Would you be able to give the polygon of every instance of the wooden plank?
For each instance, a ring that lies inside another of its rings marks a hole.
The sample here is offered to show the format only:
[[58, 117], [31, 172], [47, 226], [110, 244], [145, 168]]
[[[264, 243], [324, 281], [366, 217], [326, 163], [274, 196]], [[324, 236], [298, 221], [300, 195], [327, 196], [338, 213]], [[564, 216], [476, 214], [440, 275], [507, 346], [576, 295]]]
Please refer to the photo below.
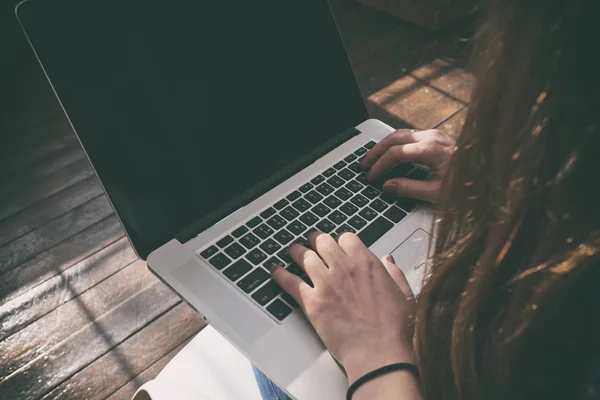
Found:
[[403, 121], [409, 125], [417, 129], [429, 129], [437, 125], [462, 108], [464, 105], [447, 96], [426, 86], [411, 76], [404, 76], [368, 97], [367, 101], [371, 104], [371, 112], [378, 108]]
[[0, 306], [0, 341], [16, 332], [79, 295], [115, 273], [137, 259], [127, 239], [123, 238], [32, 289], [20, 296]]
[[436, 128], [456, 139], [461, 131], [466, 119], [468, 108], [465, 108], [460, 111]]
[[0, 222], [0, 246], [1, 246], [43, 225], [69, 211], [88, 202], [94, 198], [101, 195], [103, 191], [95, 176], [91, 176], [65, 189], [42, 201], [37, 203], [26, 209], [11, 215]]
[[36, 183], [36, 185], [30, 185], [16, 192], [7, 194], [0, 197], [0, 221], [5, 218], [15, 213], [76, 183], [93, 175], [93, 171], [87, 159], [83, 159], [75, 162], [53, 173], [48, 175], [41, 181]]
[[20, 188], [29, 184], [35, 184], [35, 180], [39, 180], [52, 173], [60, 169], [65, 167], [74, 162], [86, 158], [81, 146], [77, 143], [73, 144], [57, 151], [52, 152], [37, 160], [29, 164], [10, 173], [4, 174], [0, 177], [1, 186], [0, 187], [0, 196], [16, 191]]
[[0, 306], [32, 289], [38, 285], [57, 275], [93, 254], [123, 237], [124, 233], [117, 218], [113, 215], [91, 226], [85, 230], [42, 253], [32, 259], [5, 273], [0, 275]]
[[46, 224], [0, 247], [0, 259], [4, 260], [0, 268], [0, 273], [5, 272], [9, 270], [70, 237], [71, 237], [114, 213], [107, 198], [103, 195], [101, 195], [77, 207]]
[[[0, 344], [0, 381], [51, 349], [62, 341], [121, 303], [152, 284], [156, 283], [157, 279], [148, 269], [144, 261], [139, 260], [130, 264], [82, 294], [76, 300], [72, 299], [4, 340]], [[84, 304], [85, 308], [80, 305]]]
[[[35, 359], [0, 382], [0, 392], [7, 398], [32, 399], [41, 397], [114, 348], [163, 314], [181, 302], [163, 283], [157, 282], [116, 307], [55, 346], [43, 355]], [[166, 330], [167, 336], [174, 336], [187, 329], [193, 330], [188, 325], [192, 316], [199, 318], [190, 311], [189, 316], [176, 325], [173, 320], [169, 325], [161, 325], [161, 330]], [[126, 372], [125, 382], [137, 374], [131, 371], [132, 360], [121, 357], [120, 353], [115, 352], [118, 361]], [[140, 360], [146, 352], [145, 348], [152, 345], [150, 338], [159, 332], [153, 331], [154, 335], [147, 337], [142, 346], [143, 352], [136, 353], [135, 359]], [[108, 384], [103, 379], [113, 374], [104, 368], [96, 375], [102, 385]], [[158, 345], [162, 348], [167, 337], [162, 335]], [[87, 309], [87, 305], [83, 303], [77, 297], [73, 300], [79, 302], [80, 307]], [[187, 338], [193, 333], [188, 331]]]
[[181, 303], [132, 337], [75, 375], [70, 379], [46, 395], [43, 399], [61, 400], [65, 399], [74, 400], [78, 399], [97, 400], [104, 399], [124, 384], [133, 379], [136, 385], [142, 384], [139, 380], [135, 380], [136, 376], [148, 367], [159, 360], [172, 349], [199, 332], [205, 325], [201, 317], [190, 309], [187, 305]]
[[145, 383], [156, 378], [158, 375], [175, 356], [193, 339], [194, 335], [193, 335], [161, 358], [141, 373], [132, 379], [114, 393], [107, 398], [107, 400], [131, 400], [136, 391]]
[[475, 80], [474, 76], [463, 68], [455, 66], [455, 63], [442, 59], [437, 59], [432, 62], [423, 65], [410, 73], [410, 75], [418, 79], [432, 87], [436, 88], [466, 104], [471, 101], [471, 92], [475, 84]]

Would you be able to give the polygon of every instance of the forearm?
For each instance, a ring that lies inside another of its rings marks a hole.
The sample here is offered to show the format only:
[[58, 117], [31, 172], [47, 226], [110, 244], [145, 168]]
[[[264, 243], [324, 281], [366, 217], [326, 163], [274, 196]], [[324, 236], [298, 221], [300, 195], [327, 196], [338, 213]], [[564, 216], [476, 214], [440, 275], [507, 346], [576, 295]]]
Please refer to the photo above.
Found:
[[370, 400], [374, 399], [387, 400], [423, 400], [421, 393], [419, 380], [410, 371], [395, 371], [378, 377], [366, 382], [357, 389], [351, 400]]

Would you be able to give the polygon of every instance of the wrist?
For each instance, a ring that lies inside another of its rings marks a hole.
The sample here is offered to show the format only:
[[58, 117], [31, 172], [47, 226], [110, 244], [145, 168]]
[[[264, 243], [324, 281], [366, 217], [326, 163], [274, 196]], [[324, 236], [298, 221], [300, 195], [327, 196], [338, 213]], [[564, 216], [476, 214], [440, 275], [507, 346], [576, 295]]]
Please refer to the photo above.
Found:
[[380, 349], [375, 349], [366, 347], [347, 354], [341, 362], [346, 372], [348, 379], [350, 385], [359, 378], [372, 371], [387, 365], [398, 363], [407, 363], [416, 364], [416, 360], [412, 346], [406, 345], [383, 347]]

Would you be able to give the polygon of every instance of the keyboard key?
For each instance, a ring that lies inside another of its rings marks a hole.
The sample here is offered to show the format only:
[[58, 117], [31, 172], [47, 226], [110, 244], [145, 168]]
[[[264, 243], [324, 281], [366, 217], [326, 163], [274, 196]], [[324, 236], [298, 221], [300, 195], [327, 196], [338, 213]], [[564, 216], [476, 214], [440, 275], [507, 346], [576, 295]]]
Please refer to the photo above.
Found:
[[370, 149], [374, 147], [377, 144], [375, 143], [377, 142], [371, 141], [364, 145], [364, 146], [366, 149]]
[[345, 187], [355, 193], [359, 192], [364, 186], [355, 180], [352, 180], [345, 185]]
[[384, 216], [396, 223], [400, 222], [400, 221], [408, 214], [399, 208], [394, 206], [387, 210], [384, 214]]
[[342, 160], [332, 166], [337, 170], [340, 170], [344, 168], [346, 166], [346, 162]]
[[261, 267], [255, 269], [237, 283], [237, 286], [241, 288], [245, 293], [250, 293], [254, 290], [269, 278], [270, 274]]
[[428, 172], [420, 168], [416, 168], [410, 173], [409, 173], [407, 177], [416, 180], [426, 180], [428, 176]]
[[314, 287], [314, 285], [310, 278], [306, 275], [304, 275], [301, 277], [309, 286]]
[[328, 218], [336, 224], [338, 225], [344, 222], [347, 218], [348, 217], [341, 212], [337, 210], [334, 211], [328, 215]]
[[276, 234], [272, 237], [276, 240], [282, 245], [284, 245], [288, 243], [293, 239], [294, 235], [293, 235], [288, 231], [285, 229], [283, 229]]
[[256, 248], [246, 255], [246, 257], [252, 264], [257, 265], [259, 264], [267, 258], [267, 255], [259, 249], [257, 248]]
[[285, 248], [277, 254], [278, 258], [282, 260], [287, 263], [293, 262], [292, 261], [292, 260], [288, 253], [288, 248]]
[[319, 219], [317, 216], [310, 211], [308, 211], [299, 218], [300, 222], [301, 221], [308, 226], [311, 226], [316, 223]]
[[311, 204], [307, 201], [301, 198], [292, 203], [292, 206], [296, 209], [301, 212], [303, 212], [307, 210], [311, 207]]
[[220, 270], [226, 266], [231, 263], [231, 261], [225, 254], [219, 253], [213, 257], [209, 260], [209, 263], [217, 269]]
[[211, 246], [209, 247], [200, 253], [201, 256], [206, 259], [210, 258], [212, 256], [218, 252], [218, 250], [216, 246]]
[[396, 204], [400, 207], [407, 212], [411, 212], [415, 209], [417, 205], [417, 201], [413, 199], [407, 198], [402, 198], [398, 200]]
[[312, 233], [318, 231], [315, 227], [311, 227], [313, 228], [309, 228], [305, 233], [304, 231], [303, 238], [307, 240], [308, 240], [308, 236]]
[[366, 186], [362, 192], [361, 190], [361, 194], [371, 200], [375, 199], [379, 194], [379, 191], [376, 189], [370, 186]]
[[357, 149], [354, 153], [355, 155], [360, 156], [364, 155], [367, 151], [366, 149], [361, 147], [362, 148]]
[[257, 245], [260, 241], [256, 236], [251, 233], [248, 233], [248, 234], [241, 238], [240, 241], [241, 244], [248, 249], [250, 249]]
[[357, 162], [352, 162], [348, 167], [350, 170], [357, 174], [364, 172], [364, 170], [361, 165]]
[[354, 179], [358, 182], [364, 185], [368, 185], [372, 184], [368, 181], [367, 176], [367, 174], [363, 172], [363, 173], [360, 174]]
[[398, 200], [398, 197], [386, 193], [382, 193], [380, 197], [380, 199], [387, 203], [388, 204], [392, 204]]
[[239, 238], [248, 232], [248, 228], [245, 226], [240, 226], [239, 228], [235, 229], [232, 233], [232, 234], [235, 238]]
[[305, 193], [307, 192], [314, 187], [313, 186], [310, 182], [307, 182], [298, 189], [303, 193]]
[[340, 210], [347, 215], [350, 216], [354, 214], [358, 211], [358, 208], [352, 204], [350, 203], [346, 203], [340, 207], [339, 210]]
[[374, 243], [395, 225], [389, 221], [385, 218], [380, 216], [359, 233], [358, 234], [359, 237], [367, 247], [371, 246]]
[[306, 275], [304, 271], [304, 270], [295, 263], [292, 263], [285, 269], [289, 272], [300, 277]]
[[318, 203], [319, 201], [323, 199], [323, 196], [315, 191], [313, 190], [309, 192], [303, 197], [306, 199], [311, 203], [314, 204]]
[[269, 239], [263, 243], [259, 245], [260, 249], [261, 249], [268, 254], [271, 255], [280, 249], [281, 249], [281, 245], [276, 242], [272, 239]]
[[268, 307], [267, 305], [267, 310], [280, 321], [286, 318], [292, 311], [292, 309], [279, 299], [274, 300]]
[[299, 305], [289, 294], [284, 292], [281, 296], [282, 299], [286, 301], [285, 302], [294, 308], [298, 308], [299, 306]]
[[[288, 200], [284, 199], [282, 199], [280, 200], [274, 204], [274, 206], [277, 210], [281, 210], [282, 209], [289, 204]], [[289, 198], [289, 195], [288, 196]]]
[[342, 204], [342, 202], [336, 197], [332, 195], [332, 196], [327, 197], [323, 202], [324, 204], [333, 209], [337, 208], [338, 206]]
[[285, 265], [282, 261], [275, 257], [271, 257], [263, 264], [264, 268], [265, 268], [269, 271], [273, 266], [278, 265], [283, 267]]
[[352, 226], [354, 228], [358, 230], [362, 229], [363, 227], [367, 225], [367, 222], [359, 216], [357, 215], [354, 216], [348, 220], [348, 224]]
[[332, 187], [337, 188], [341, 187], [345, 182], [342, 178], [336, 175], [337, 176], [333, 176], [327, 180], [327, 183], [332, 186]]
[[270, 207], [259, 214], [264, 219], [266, 219], [270, 217], [276, 213], [276, 211], [274, 208]]
[[325, 196], [328, 195], [334, 191], [334, 188], [328, 184], [327, 183], [323, 183], [317, 187], [316, 190], [321, 194]]
[[378, 212], [382, 212], [386, 210], [388, 206], [388, 205], [379, 199], [376, 199], [370, 203], [370, 207], [376, 211]]
[[286, 197], [287, 200], [292, 201], [293, 201], [297, 199], [301, 196], [301, 194], [298, 190], [295, 191], [291, 193], [287, 196]]
[[336, 175], [347, 181], [351, 179], [355, 176], [355, 173], [346, 168], [344, 168]]
[[329, 168], [323, 172], [323, 174], [326, 178], [331, 176], [335, 174], [336, 170], [333, 168]]
[[244, 259], [240, 259], [232, 265], [223, 271], [223, 274], [232, 281], [234, 282], [236, 281], [248, 272], [254, 268]]
[[365, 197], [360, 194], [357, 194], [350, 200], [353, 204], [360, 208], [361, 208], [368, 204], [369, 202], [369, 200]]
[[353, 196], [353, 192], [352, 192], [345, 188], [339, 188], [335, 193], [336, 196], [345, 201], [346, 200], [347, 200]]
[[298, 237], [292, 242], [298, 244], [304, 247], [308, 247], [308, 243], [306, 239], [303, 237]]
[[327, 219], [324, 219], [320, 221], [316, 226], [319, 230], [325, 233], [329, 233], [330, 232], [335, 228], [335, 224]]
[[246, 249], [243, 247], [238, 243], [234, 243], [223, 251], [233, 259], [237, 259], [238, 258], [246, 252]]
[[268, 225], [264, 224], [262, 224], [253, 230], [253, 233], [262, 239], [265, 239], [275, 232]]
[[223, 248], [227, 246], [233, 242], [234, 240], [231, 236], [227, 235], [218, 241], [217, 242], [216, 244], [221, 248]]
[[254, 293], [250, 296], [259, 304], [263, 306], [270, 302], [274, 298], [282, 292], [282, 290], [273, 280], [270, 280]]
[[323, 204], [319, 203], [321, 204], [318, 204], [311, 209], [311, 211], [320, 217], [324, 217], [326, 215], [331, 211], [330, 208], [329, 208]]
[[367, 207], [365, 208], [359, 212], [360, 217], [361, 216], [368, 221], [372, 220], [373, 219], [377, 216], [377, 212], [370, 208], [371, 207]]
[[311, 180], [311, 182], [313, 185], [317, 185], [323, 182], [326, 179], [321, 175], [317, 175], [316, 177]]
[[259, 225], [262, 221], [262, 220], [258, 215], [247, 222], [246, 224], [249, 228], [253, 228]]
[[291, 222], [287, 227], [288, 230], [296, 235], [299, 235], [307, 229], [307, 226], [297, 220]]
[[356, 155], [352, 154], [351, 154], [344, 158], [344, 160], [345, 162], [350, 163], [358, 158]]
[[340, 236], [343, 233], [347, 232], [356, 233], [356, 230], [348, 225], [347, 224], [343, 224], [338, 228], [336, 232], [336, 236]]
[[267, 224], [272, 228], [276, 230], [278, 230], [282, 228], [287, 222], [284, 218], [279, 215], [276, 215], [268, 220], [267, 219]]
[[298, 211], [297, 211], [291, 207], [288, 207], [286, 208], [280, 212], [280, 215], [284, 217], [286, 220], [290, 221], [294, 219], [299, 215]]

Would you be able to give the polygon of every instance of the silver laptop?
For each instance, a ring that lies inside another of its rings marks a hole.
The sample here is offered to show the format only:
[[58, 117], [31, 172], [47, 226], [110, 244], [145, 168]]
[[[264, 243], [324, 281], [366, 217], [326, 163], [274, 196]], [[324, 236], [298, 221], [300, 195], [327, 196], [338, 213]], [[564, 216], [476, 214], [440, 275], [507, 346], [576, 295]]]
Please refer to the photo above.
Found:
[[[291, 272], [303, 275], [286, 253], [291, 242], [305, 243], [308, 233], [318, 230], [337, 235], [345, 231], [355, 232], [379, 257], [390, 252], [405, 271], [414, 290], [419, 290], [421, 272], [430, 237], [431, 215], [424, 206], [410, 200], [389, 198], [380, 192], [382, 182], [369, 183], [357, 160], [393, 129], [369, 117], [326, 1], [244, 0], [222, 1], [173, 0], [168, 2], [141, 0], [28, 0], [17, 5], [17, 16], [139, 257], [147, 260], [150, 269], [291, 396], [303, 400], [343, 398], [347, 385], [346, 378], [307, 322], [297, 304], [270, 279], [269, 264], [283, 264]], [[388, 175], [426, 179], [428, 170], [420, 165], [398, 165]]]

